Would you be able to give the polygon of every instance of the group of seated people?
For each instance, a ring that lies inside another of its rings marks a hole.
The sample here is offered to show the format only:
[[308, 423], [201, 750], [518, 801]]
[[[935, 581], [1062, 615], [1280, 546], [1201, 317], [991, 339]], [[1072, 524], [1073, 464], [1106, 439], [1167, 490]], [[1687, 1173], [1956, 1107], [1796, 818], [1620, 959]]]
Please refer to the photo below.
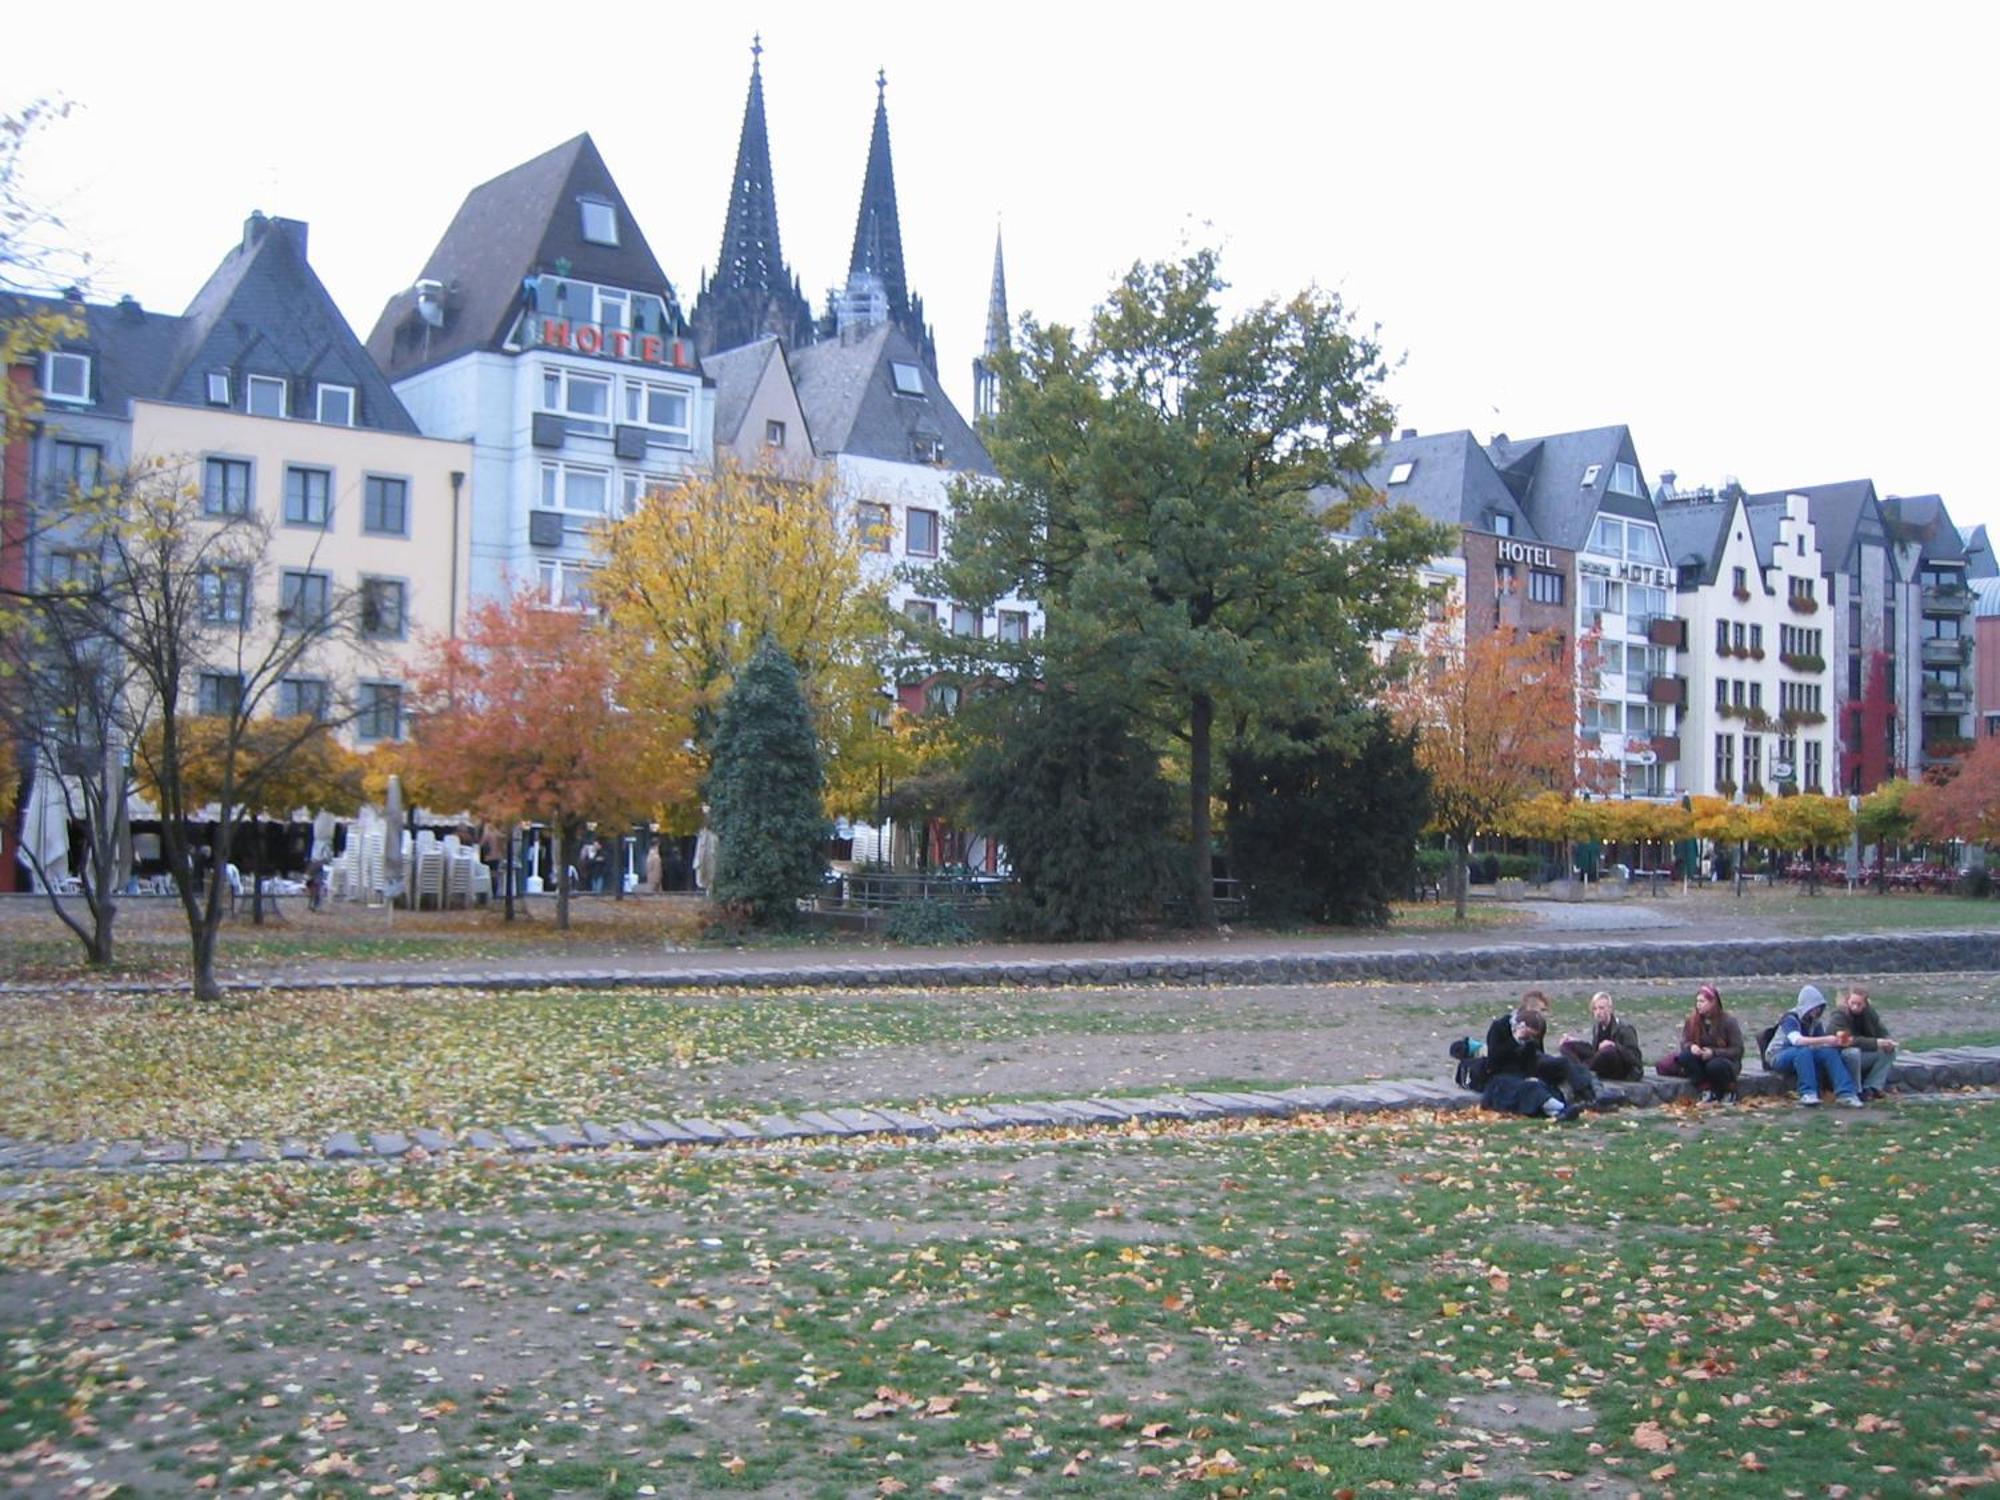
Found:
[[[1494, 1019], [1483, 1041], [1468, 1037], [1452, 1044], [1460, 1084], [1478, 1091], [1486, 1108], [1564, 1122], [1576, 1119], [1596, 1096], [1599, 1082], [1633, 1081], [1645, 1076], [1646, 1064], [1634, 1025], [1620, 1016], [1609, 992], [1600, 991], [1591, 998], [1592, 1023], [1588, 1036], [1566, 1035], [1553, 1052], [1545, 1050], [1550, 1004], [1544, 991], [1528, 990], [1514, 1009]], [[1897, 1047], [1863, 987], [1845, 989], [1829, 1026], [1827, 999], [1817, 986], [1805, 985], [1791, 1008], [1759, 1039], [1765, 1070], [1794, 1077], [1801, 1105], [1818, 1106], [1824, 1086], [1831, 1088], [1842, 1105], [1858, 1108], [1885, 1095]], [[1692, 1083], [1701, 1104], [1733, 1104], [1746, 1048], [1743, 1026], [1726, 1008], [1716, 986], [1703, 983], [1681, 1028], [1677, 1048], [1657, 1060], [1656, 1072]]]

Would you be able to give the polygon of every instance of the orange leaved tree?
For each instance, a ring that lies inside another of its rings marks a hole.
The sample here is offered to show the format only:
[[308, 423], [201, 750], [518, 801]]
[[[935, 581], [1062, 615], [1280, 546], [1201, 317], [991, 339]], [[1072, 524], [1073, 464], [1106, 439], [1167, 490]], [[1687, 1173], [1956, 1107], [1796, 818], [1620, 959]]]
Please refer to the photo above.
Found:
[[551, 828], [558, 881], [557, 926], [569, 928], [568, 854], [589, 820], [627, 821], [649, 806], [656, 792], [648, 755], [653, 737], [639, 732], [616, 700], [617, 673], [611, 640], [588, 614], [548, 608], [532, 591], [472, 608], [460, 637], [433, 642], [415, 684], [420, 709], [413, 761], [442, 800], [468, 808], [487, 821], [509, 823], [532, 819]]
[[1403, 674], [1384, 697], [1398, 725], [1417, 734], [1417, 758], [1432, 780], [1433, 826], [1447, 837], [1454, 851], [1456, 916], [1462, 921], [1466, 913], [1466, 865], [1470, 842], [1477, 834], [1500, 825], [1517, 807], [1543, 791], [1567, 792], [1574, 783], [1577, 746], [1575, 723], [1576, 668], [1573, 649], [1556, 633], [1465, 632], [1463, 616], [1454, 612], [1425, 630], [1413, 650], [1403, 651]]
[[1960, 840], [1979, 843], [2000, 842], [2000, 737], [1978, 739], [1971, 750], [1960, 759], [1950, 773], [1937, 780], [1911, 787], [1904, 804], [1914, 815], [1914, 830], [1920, 837], [1934, 841]]

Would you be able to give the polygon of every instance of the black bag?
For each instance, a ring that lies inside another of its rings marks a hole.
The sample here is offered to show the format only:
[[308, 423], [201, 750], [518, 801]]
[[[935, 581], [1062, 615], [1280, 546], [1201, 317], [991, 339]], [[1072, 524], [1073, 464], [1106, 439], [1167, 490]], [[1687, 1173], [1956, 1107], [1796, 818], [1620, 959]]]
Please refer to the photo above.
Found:
[[1757, 1037], [1760, 1062], [1769, 1070], [1768, 1055], [1770, 1043], [1777, 1031], [1777, 1024], [1759, 1030]]
[[1471, 1038], [1461, 1038], [1450, 1045], [1448, 1054], [1456, 1060], [1455, 1081], [1457, 1086], [1472, 1092], [1482, 1092], [1490, 1076], [1490, 1060], [1483, 1054], [1471, 1055]]

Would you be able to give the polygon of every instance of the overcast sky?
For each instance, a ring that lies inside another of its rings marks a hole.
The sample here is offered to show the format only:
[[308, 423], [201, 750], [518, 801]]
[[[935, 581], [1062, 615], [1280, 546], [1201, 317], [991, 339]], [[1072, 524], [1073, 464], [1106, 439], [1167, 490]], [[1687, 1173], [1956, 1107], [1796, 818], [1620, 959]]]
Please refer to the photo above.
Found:
[[1336, 291], [1403, 361], [1390, 386], [1406, 427], [1526, 434], [1627, 422], [1650, 478], [1671, 467], [1689, 484], [1734, 475], [1755, 490], [1869, 475], [1885, 493], [1942, 492], [1959, 524], [2000, 524], [2000, 483], [1985, 449], [2000, 400], [1995, 194], [2000, 101], [1989, 75], [2000, 24], [1983, 4], [1703, 4], [1057, 5], [604, 4], [578, 9], [355, 1], [339, 6], [99, 4], [0, 59], [0, 110], [53, 94], [79, 106], [30, 152], [28, 190], [63, 213], [97, 260], [93, 292], [179, 312], [255, 209], [310, 221], [313, 265], [364, 339], [385, 299], [413, 280], [468, 189], [583, 130], [591, 132], [685, 305], [716, 255], [747, 86], [751, 32], [759, 28], [784, 252], [817, 309], [847, 266], [879, 68], [885, 68], [907, 267], [933, 321], [948, 388], [969, 408], [969, 362], [981, 342], [995, 226], [1004, 225], [1011, 309], [1051, 321], [1081, 321], [1124, 267], [1201, 241], [1221, 245], [1234, 296], [1247, 303], [1316, 283]]

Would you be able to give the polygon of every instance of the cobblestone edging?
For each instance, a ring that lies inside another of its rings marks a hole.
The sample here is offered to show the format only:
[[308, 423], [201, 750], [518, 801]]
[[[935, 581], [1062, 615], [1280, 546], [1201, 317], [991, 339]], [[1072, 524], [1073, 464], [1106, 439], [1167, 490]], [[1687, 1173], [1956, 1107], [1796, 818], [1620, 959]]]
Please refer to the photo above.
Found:
[[[224, 987], [234, 992], [357, 991], [421, 987], [507, 990], [635, 987], [659, 990], [1040, 987], [1130, 983], [1245, 985], [1367, 982], [1416, 983], [1595, 979], [1962, 972], [2000, 969], [2000, 930], [1704, 941], [1534, 942], [1347, 952], [1167, 955], [1097, 958], [929, 962], [886, 957], [877, 961], [733, 967], [600, 967], [531, 971], [476, 967], [431, 974], [417, 968], [353, 976], [278, 976], [229, 980]], [[185, 984], [128, 981], [92, 984], [92, 994], [184, 993]], [[0, 994], [47, 994], [50, 985], [0, 984]]]
[[[964, 1106], [958, 1109], [836, 1108], [742, 1119], [699, 1117], [468, 1128], [457, 1135], [426, 1128], [333, 1133], [320, 1142], [295, 1137], [282, 1139], [22, 1142], [0, 1137], [0, 1171], [111, 1169], [187, 1164], [216, 1166], [284, 1161], [363, 1162], [470, 1151], [508, 1154], [701, 1147], [879, 1137], [927, 1140], [958, 1132], [993, 1132], [1012, 1128], [1118, 1126], [1130, 1121], [1279, 1118], [1311, 1113], [1365, 1113], [1407, 1109], [1470, 1110], [1478, 1098], [1443, 1081], [1426, 1079], [1296, 1088], [1279, 1092], [1193, 1092]], [[1899, 1053], [1890, 1080], [1913, 1093], [2000, 1083], [2000, 1047], [1965, 1047]], [[1692, 1087], [1682, 1081], [1658, 1078], [1604, 1088], [1604, 1107], [1653, 1106], [1692, 1096]], [[1792, 1080], [1752, 1068], [1739, 1081], [1740, 1093], [1753, 1096], [1792, 1093]]]

